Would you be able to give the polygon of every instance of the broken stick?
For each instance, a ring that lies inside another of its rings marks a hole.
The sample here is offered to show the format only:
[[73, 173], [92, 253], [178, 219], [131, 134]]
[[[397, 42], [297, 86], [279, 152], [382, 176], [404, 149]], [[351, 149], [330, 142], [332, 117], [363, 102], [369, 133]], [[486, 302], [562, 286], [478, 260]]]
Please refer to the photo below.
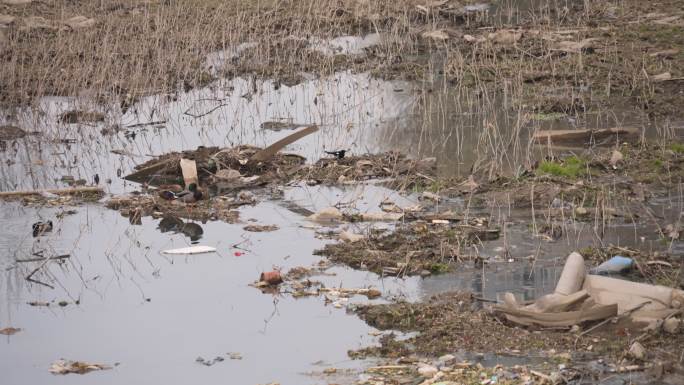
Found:
[[253, 164], [259, 163], [268, 160], [278, 152], [288, 145], [308, 135], [318, 131], [318, 125], [311, 125], [299, 131], [295, 132], [259, 151], [250, 158], [249, 162]]
[[[18, 263], [33, 262], [43, 261], [46, 259], [43, 257], [40, 258], [18, 259], [14, 260]], [[60, 255], [52, 257], [49, 258], [51, 259], [57, 260], [69, 258], [71, 254], [66, 254], [64, 255]]]
[[52, 258], [53, 257], [49, 257], [44, 259], [43, 263], [42, 263], [24, 278], [28, 281], [48, 287], [54, 290], [54, 286], [34, 279], [32, 278], [34, 274], [44, 267]]

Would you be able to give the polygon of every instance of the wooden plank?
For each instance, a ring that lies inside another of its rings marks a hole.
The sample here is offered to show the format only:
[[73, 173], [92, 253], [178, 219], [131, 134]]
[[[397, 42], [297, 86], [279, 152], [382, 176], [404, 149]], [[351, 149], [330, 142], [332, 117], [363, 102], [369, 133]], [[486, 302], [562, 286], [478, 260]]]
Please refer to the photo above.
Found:
[[613, 127], [615, 128], [593, 129], [563, 130], [541, 130], [534, 133], [532, 139], [540, 144], [572, 142], [585, 142], [589, 141], [593, 138], [595, 140], [602, 139], [611, 136], [631, 136], [639, 134], [639, 129], [631, 127]]

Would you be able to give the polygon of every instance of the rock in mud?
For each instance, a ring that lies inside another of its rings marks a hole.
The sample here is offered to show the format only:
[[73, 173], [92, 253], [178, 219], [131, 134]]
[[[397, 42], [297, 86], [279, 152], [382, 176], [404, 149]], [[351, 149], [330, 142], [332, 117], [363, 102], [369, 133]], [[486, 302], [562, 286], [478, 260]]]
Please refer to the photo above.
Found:
[[423, 364], [425, 365], [421, 365], [418, 369], [419, 374], [424, 377], [427, 378], [431, 378], [437, 374], [439, 370], [435, 367], [431, 365], [429, 365]]
[[638, 342], [634, 342], [631, 346], [629, 350], [629, 355], [635, 359], [639, 360], [643, 360], [646, 356], [646, 351], [644, 347]]

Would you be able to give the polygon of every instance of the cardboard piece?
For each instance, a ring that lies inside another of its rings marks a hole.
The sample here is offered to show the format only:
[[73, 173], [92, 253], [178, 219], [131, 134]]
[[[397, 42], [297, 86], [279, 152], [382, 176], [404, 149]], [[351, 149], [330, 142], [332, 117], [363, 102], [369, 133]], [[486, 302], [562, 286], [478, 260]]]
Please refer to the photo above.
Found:
[[660, 321], [684, 309], [684, 291], [662, 286], [635, 282], [595, 275], [587, 275], [582, 256], [576, 252], [569, 255], [554, 293], [538, 298], [533, 304], [526, 306], [519, 305], [511, 292], [504, 295], [504, 304], [495, 306], [494, 310], [503, 314], [508, 320], [523, 325], [537, 325], [549, 327], [571, 326], [587, 321], [595, 321], [624, 314], [629, 315], [634, 323], [645, 323], [647, 327], [651, 327]]
[[193, 183], [199, 186], [199, 184], [197, 172], [197, 168], [195, 160], [184, 159], [180, 159], [180, 165], [184, 181], [186, 187]]

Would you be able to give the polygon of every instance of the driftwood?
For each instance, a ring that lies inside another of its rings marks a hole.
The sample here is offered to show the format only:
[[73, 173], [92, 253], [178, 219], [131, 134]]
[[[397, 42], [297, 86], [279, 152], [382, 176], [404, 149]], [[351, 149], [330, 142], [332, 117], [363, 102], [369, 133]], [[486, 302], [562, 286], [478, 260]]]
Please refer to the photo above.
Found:
[[169, 168], [176, 167], [181, 158], [180, 153], [178, 155], [165, 160], [154, 164], [148, 167], [140, 169], [133, 173], [124, 177], [124, 179], [134, 181], [141, 181], [146, 179], [157, 172], [164, 169]]
[[59, 195], [68, 195], [86, 193], [102, 193], [103, 189], [100, 187], [71, 187], [73, 188], [55, 189], [32, 190], [22, 191], [10, 191], [0, 192], [0, 198], [5, 197], [12, 197], [32, 195], [39, 195], [43, 193], [49, 193]]
[[311, 125], [311, 126], [291, 134], [280, 140], [261, 150], [255, 154], [250, 158], [249, 162], [253, 164], [266, 161], [272, 157], [278, 152], [286, 146], [308, 135], [318, 131], [318, 125]]
[[552, 143], [585, 142], [591, 140], [599, 140], [614, 136], [632, 136], [637, 135], [639, 131], [637, 128], [629, 127], [614, 127], [616, 128], [594, 129], [566, 130], [541, 130], [534, 133], [532, 139], [538, 143], [543, 144]]

